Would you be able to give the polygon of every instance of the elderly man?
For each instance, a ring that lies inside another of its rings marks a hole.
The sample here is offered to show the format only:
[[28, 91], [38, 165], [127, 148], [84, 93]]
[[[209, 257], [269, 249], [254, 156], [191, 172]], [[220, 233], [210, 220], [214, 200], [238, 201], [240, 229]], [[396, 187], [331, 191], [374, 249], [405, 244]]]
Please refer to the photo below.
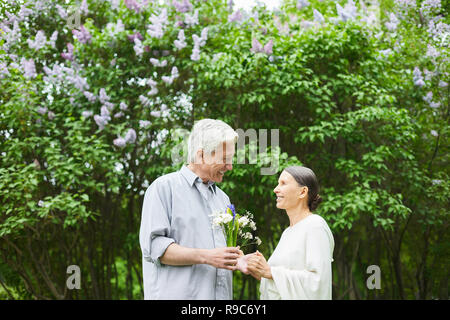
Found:
[[157, 178], [146, 191], [143, 205], [140, 232], [140, 244], [143, 256], [144, 299], [232, 299], [232, 271], [236, 269], [237, 258], [243, 253], [236, 247], [226, 247], [225, 235], [221, 229], [213, 228], [210, 215], [216, 210], [225, 210], [230, 201], [228, 196], [214, 183], [221, 182], [226, 171], [232, 170], [232, 160], [238, 135], [230, 126], [220, 120], [204, 119], [195, 124], [188, 140], [188, 165], [183, 165], [180, 170]]

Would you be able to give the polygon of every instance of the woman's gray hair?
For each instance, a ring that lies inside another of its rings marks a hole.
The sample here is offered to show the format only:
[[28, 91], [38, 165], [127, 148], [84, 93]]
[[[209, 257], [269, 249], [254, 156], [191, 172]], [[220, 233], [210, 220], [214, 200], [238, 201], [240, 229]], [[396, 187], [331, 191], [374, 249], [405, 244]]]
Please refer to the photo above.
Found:
[[197, 152], [199, 149], [203, 149], [205, 153], [211, 154], [219, 146], [224, 142], [231, 142], [236, 143], [239, 135], [227, 124], [221, 120], [209, 119], [202, 119], [194, 124], [188, 140], [188, 163], [194, 163]]

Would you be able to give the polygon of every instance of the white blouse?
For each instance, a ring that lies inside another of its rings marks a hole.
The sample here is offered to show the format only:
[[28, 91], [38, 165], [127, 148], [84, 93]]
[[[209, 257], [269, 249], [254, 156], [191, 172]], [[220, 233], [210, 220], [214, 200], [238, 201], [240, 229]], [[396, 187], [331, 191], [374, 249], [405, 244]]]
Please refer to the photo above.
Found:
[[309, 299], [311, 300], [332, 299], [332, 268], [331, 264], [333, 260], [334, 240], [333, 236], [325, 220], [320, 216], [316, 214], [311, 214], [294, 225], [285, 229], [282, 234], [279, 242], [268, 262], [271, 267], [272, 279], [261, 278], [260, 289], [260, 300], [303, 300]]

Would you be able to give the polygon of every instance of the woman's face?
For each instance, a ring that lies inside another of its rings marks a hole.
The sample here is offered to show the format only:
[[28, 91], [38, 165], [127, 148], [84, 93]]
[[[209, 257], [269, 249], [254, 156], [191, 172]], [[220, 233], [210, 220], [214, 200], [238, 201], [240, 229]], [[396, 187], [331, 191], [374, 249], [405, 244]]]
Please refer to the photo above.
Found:
[[277, 208], [282, 209], [289, 209], [293, 208], [298, 207], [307, 195], [308, 189], [306, 186], [301, 187], [293, 177], [292, 175], [285, 171], [283, 171], [280, 176], [278, 180], [278, 184], [274, 190], [277, 197], [276, 200], [276, 204]]

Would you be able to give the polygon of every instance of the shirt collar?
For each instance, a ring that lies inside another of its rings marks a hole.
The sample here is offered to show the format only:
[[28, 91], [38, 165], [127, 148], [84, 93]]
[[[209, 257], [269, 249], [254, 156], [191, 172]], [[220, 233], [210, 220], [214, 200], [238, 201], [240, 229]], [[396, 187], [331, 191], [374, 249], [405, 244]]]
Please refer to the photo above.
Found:
[[[199, 183], [203, 183], [202, 179], [199, 177], [191, 170], [185, 165], [184, 164], [180, 170], [180, 172], [185, 178], [191, 187], [192, 187], [197, 180]], [[215, 193], [216, 191], [216, 185], [214, 182], [210, 181], [208, 181], [206, 185], [209, 187], [211, 187], [211, 185], [214, 192]]]

